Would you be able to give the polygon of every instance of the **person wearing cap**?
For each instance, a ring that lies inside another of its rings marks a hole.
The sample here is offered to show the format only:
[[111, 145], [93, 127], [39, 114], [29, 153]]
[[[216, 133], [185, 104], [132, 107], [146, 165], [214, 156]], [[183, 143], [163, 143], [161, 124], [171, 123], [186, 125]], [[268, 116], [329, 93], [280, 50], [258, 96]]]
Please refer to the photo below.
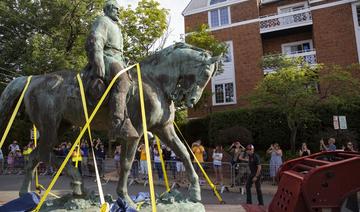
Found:
[[246, 186], [247, 204], [252, 204], [251, 188], [253, 183], [255, 183], [256, 190], [257, 194], [258, 202], [259, 205], [264, 205], [260, 182], [261, 168], [260, 159], [259, 155], [254, 152], [254, 146], [250, 144], [246, 146], [246, 151], [248, 155], [248, 162], [250, 170], [250, 174], [247, 180]]

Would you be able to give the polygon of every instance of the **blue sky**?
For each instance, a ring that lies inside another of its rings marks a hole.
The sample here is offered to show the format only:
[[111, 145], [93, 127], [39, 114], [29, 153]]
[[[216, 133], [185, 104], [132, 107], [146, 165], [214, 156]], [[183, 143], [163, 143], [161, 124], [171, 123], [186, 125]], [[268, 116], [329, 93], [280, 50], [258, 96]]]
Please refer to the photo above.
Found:
[[[165, 46], [171, 45], [174, 41], [179, 41], [180, 39], [180, 34], [184, 34], [184, 19], [182, 15], [181, 14], [182, 12], [190, 1], [191, 0], [157, 0], [163, 8], [170, 9], [169, 14], [171, 17], [170, 27], [170, 31], [172, 31]], [[129, 5], [129, 4], [135, 7], [136, 7], [137, 4], [139, 0], [118, 0], [120, 4], [120, 5], [125, 6]]]

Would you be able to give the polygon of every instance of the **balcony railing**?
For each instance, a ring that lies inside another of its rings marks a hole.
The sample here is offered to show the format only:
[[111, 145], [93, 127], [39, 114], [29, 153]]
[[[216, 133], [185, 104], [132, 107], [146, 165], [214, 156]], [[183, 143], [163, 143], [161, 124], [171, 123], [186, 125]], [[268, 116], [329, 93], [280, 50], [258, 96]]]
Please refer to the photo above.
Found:
[[312, 24], [312, 17], [311, 12], [309, 8], [305, 8], [303, 9], [302, 9], [290, 12], [278, 14], [274, 14], [260, 17], [260, 32], [263, 33], [292, 28], [301, 26], [310, 25]]
[[[315, 49], [309, 49], [311, 50], [306, 50], [302, 51], [292, 52], [285, 55], [288, 57], [294, 57], [292, 58], [298, 57], [302, 57], [304, 61], [311, 65], [317, 64], [316, 53]], [[266, 74], [271, 73], [275, 71], [273, 68], [264, 68], [263, 70], [264, 74]], [[266, 55], [268, 56], [264, 56], [264, 58], [273, 56], [271, 55]]]

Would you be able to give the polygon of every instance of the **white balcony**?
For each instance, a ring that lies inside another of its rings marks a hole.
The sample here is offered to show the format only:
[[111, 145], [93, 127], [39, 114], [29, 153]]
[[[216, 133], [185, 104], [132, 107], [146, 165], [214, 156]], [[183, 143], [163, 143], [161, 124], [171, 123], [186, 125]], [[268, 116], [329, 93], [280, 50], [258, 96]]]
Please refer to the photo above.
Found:
[[[309, 50], [300, 51], [296, 52], [292, 52], [288, 54], [285, 55], [288, 57], [293, 58], [297, 57], [301, 57], [305, 60], [304, 61], [311, 65], [317, 64], [316, 54], [316, 50], [315, 49], [311, 49]], [[273, 68], [264, 68], [263, 71], [265, 75], [271, 73], [275, 71]], [[265, 56], [263, 57], [268, 57], [272, 55], [267, 55], [269, 56]]]
[[265, 4], [275, 2], [280, 0], [261, 0], [261, 4]]
[[275, 31], [292, 28], [309, 25], [312, 25], [312, 17], [311, 13], [310, 8], [306, 8], [302, 9], [285, 13], [268, 15], [269, 16], [264, 16], [260, 17], [260, 33], [265, 33]]

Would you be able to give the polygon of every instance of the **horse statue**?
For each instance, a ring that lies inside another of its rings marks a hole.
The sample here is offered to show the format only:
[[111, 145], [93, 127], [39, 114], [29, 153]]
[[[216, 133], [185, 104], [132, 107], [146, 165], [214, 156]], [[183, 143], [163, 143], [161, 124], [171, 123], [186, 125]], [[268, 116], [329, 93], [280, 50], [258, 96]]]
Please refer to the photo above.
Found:
[[[201, 201], [199, 181], [186, 148], [175, 132], [173, 124], [176, 106], [183, 105], [190, 108], [197, 103], [205, 87], [218, 68], [221, 56], [213, 57], [206, 51], [184, 43], [176, 43], [144, 59], [140, 64], [142, 74], [147, 124], [149, 130], [154, 133], [180, 157], [187, 171], [187, 176], [190, 182], [189, 196], [192, 201]], [[53, 147], [58, 144], [58, 136], [73, 126], [83, 126], [85, 122], [79, 87], [75, 72], [67, 71], [62, 71], [49, 74], [33, 76], [32, 80], [24, 97], [24, 103], [25, 111], [31, 120], [37, 127], [41, 135], [38, 147], [33, 150], [25, 167], [25, 176], [19, 194], [29, 193], [34, 170], [40, 161], [58, 166], [63, 162], [54, 156]], [[127, 181], [139, 140], [131, 141], [120, 139], [122, 143], [121, 148], [121, 170], [117, 188], [117, 194], [131, 204], [132, 203], [127, 190]], [[19, 77], [10, 82], [2, 94], [0, 100], [0, 130], [2, 130], [9, 119], [10, 114], [26, 83], [26, 77]], [[128, 72], [133, 80], [132, 87], [129, 92], [127, 106], [129, 116], [139, 135], [143, 135], [137, 79], [135, 68]], [[110, 129], [109, 108], [105, 103], [95, 117], [91, 124], [92, 129], [107, 131]], [[75, 167], [68, 163], [64, 169], [72, 179], [73, 195], [83, 195], [84, 189], [81, 176]], [[86, 81], [86, 72], [82, 71], [80, 76]]]

